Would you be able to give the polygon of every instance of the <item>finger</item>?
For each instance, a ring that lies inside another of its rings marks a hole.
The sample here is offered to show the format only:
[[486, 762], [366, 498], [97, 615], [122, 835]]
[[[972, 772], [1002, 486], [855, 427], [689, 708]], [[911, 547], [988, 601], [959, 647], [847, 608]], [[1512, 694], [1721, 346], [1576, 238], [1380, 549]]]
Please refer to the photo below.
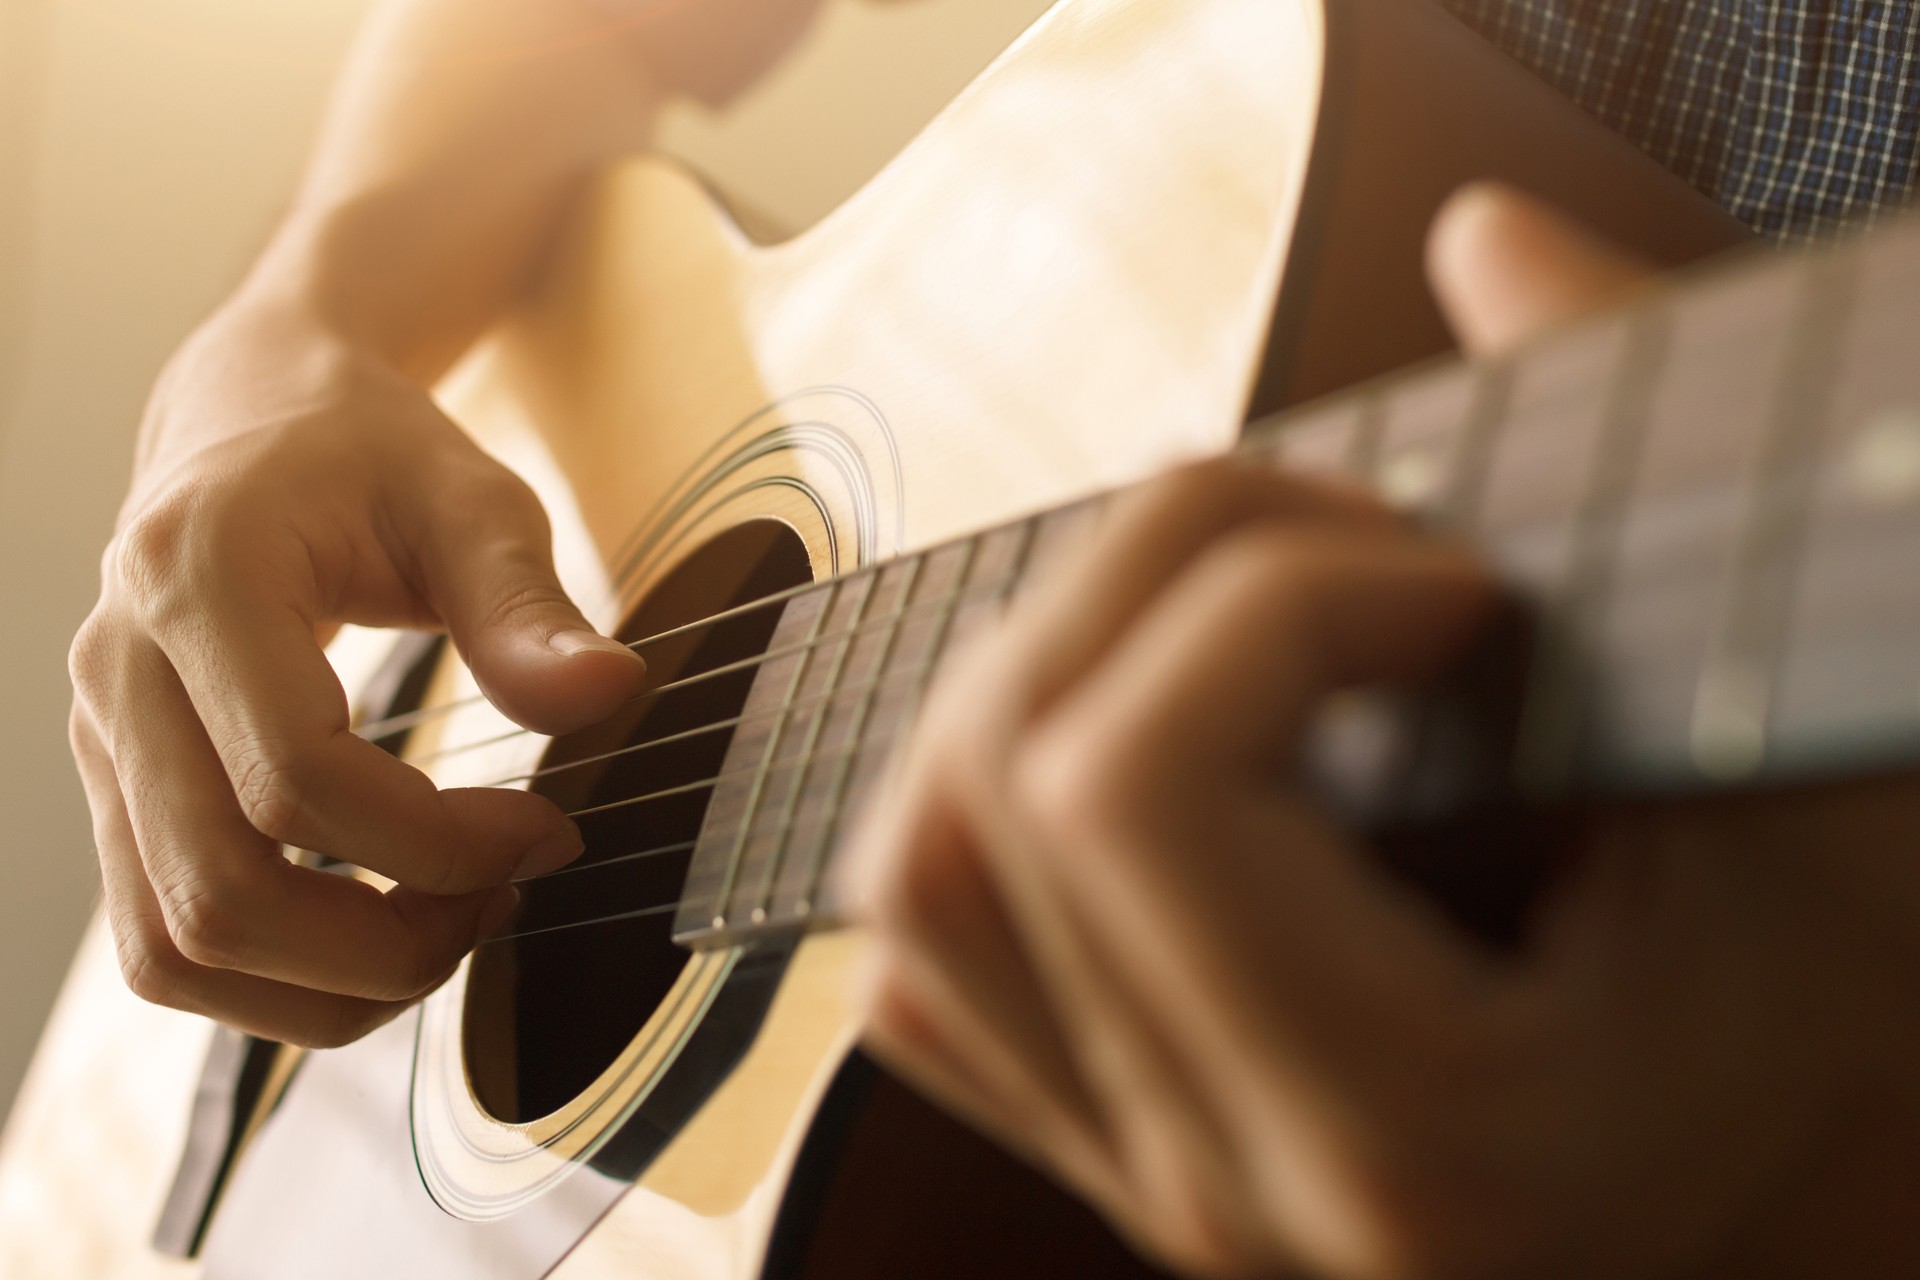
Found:
[[329, 1047], [349, 1042], [396, 1016], [408, 1005], [332, 995], [230, 971], [211, 969], [187, 961], [175, 947], [146, 875], [110, 759], [84, 709], [77, 707], [70, 728], [74, 754], [94, 818], [94, 833], [102, 870], [104, 904], [125, 982], [137, 996], [150, 1002], [220, 1020], [250, 1034], [305, 1047]]
[[871, 969], [862, 977], [863, 1045], [941, 1107], [1027, 1160], [1061, 1173], [1098, 1199], [1119, 1207], [1123, 1188], [1106, 1153], [1102, 1135], [1086, 1123], [1087, 1116], [1059, 1106], [1034, 1084], [1019, 1038], [1008, 1035], [951, 981], [951, 973], [919, 950], [891, 941], [876, 943]]
[[1072, 1183], [1121, 1223], [1150, 1220], [1166, 1226], [1140, 1245], [1199, 1269], [1224, 1272], [1229, 1259], [1243, 1256], [1244, 1227], [1228, 1228], [1228, 1175], [1218, 1153], [1231, 1145], [1176, 1104], [1188, 1090], [1170, 1085], [1165, 1069], [1142, 1085], [1096, 1101], [1081, 1073], [1088, 1046], [1067, 1046], [1054, 1001], [1078, 1000], [1084, 992], [1037, 975], [977, 851], [982, 837], [968, 822], [983, 810], [978, 792], [985, 771], [966, 768], [968, 760], [1004, 760], [1007, 755], [989, 735], [1000, 717], [978, 714], [982, 700], [970, 694], [1008, 660], [992, 646], [963, 660], [963, 669], [923, 718], [919, 744], [901, 778], [855, 840], [854, 856], [868, 859], [856, 888], [856, 905], [876, 926], [881, 956], [869, 993], [869, 1046], [954, 1112]]
[[[93, 620], [76, 643], [77, 682], [93, 706], [115, 711], [97, 716], [125, 773], [128, 752], [166, 764], [172, 735], [186, 731], [175, 690], [183, 687], [226, 772], [223, 790], [234, 797], [252, 828], [273, 841], [319, 852], [379, 873], [409, 888], [440, 894], [466, 894], [562, 866], [582, 849], [578, 830], [550, 801], [524, 792], [486, 789], [439, 791], [425, 774], [350, 731], [348, 703], [282, 565], [291, 551], [235, 551], [219, 578], [199, 585], [191, 607], [151, 606], [142, 620], [158, 648], [110, 611]], [[185, 801], [185, 795], [155, 800], [156, 822], [168, 804]]]
[[[1027, 865], [1035, 856], [1018, 821], [994, 830], [992, 791], [1013, 751], [995, 734], [1016, 718], [992, 711], [997, 674], [1026, 654], [1003, 637], [964, 659], [925, 714], [905, 778], [888, 792], [850, 854], [869, 859], [862, 902], [891, 954], [869, 1032], [873, 1048], [951, 1109], [1070, 1182], [1129, 1231], [1152, 1230], [1135, 1245], [1197, 1272], [1228, 1274], [1251, 1256], [1274, 1257], [1247, 1220], [1227, 1154], [1234, 1146], [1205, 1107], [1188, 1105], [1194, 1089], [1176, 1053], [1103, 1020], [1065, 1016], [1093, 1002], [1128, 1002], [1130, 995], [1087, 980], [1087, 967], [1058, 964], [1063, 917], [1053, 903], [1026, 912], [1050, 947], [1017, 933], [982, 861], [982, 841], [994, 845], [993, 863]], [[1027, 958], [1036, 951], [1051, 958], [1043, 973]]]
[[[1231, 525], [1251, 518], [1318, 517], [1384, 532], [1396, 526], [1389, 515], [1361, 495], [1285, 478], [1269, 469], [1216, 461], [1175, 472], [1119, 506], [1099, 538], [1050, 569], [995, 638], [953, 664], [930, 700], [901, 781], [873, 811], [845, 861], [847, 886], [885, 931], [914, 952], [953, 989], [952, 1017], [962, 1005], [979, 1021], [1002, 1028], [1029, 1076], [1019, 1087], [1035, 1112], [1087, 1113], [1086, 1090], [1059, 1044], [1056, 1020], [1010, 929], [987, 906], [998, 890], [984, 885], [974, 844], [982, 838], [1018, 844], [1018, 831], [963, 831], [961, 815], [985, 818], [998, 807], [1006, 759], [1035, 705], [1089, 664], [1186, 559]], [[1003, 1078], [1001, 1063], [973, 1063], [977, 1075]]]
[[[864, 819], [851, 852], [864, 863], [860, 879], [851, 886], [853, 911], [876, 927], [883, 954], [895, 958], [894, 967], [881, 966], [873, 989], [884, 994], [890, 981], [909, 974], [915, 1010], [932, 1009], [960, 1054], [953, 1071], [989, 1085], [966, 1106], [970, 1114], [993, 1117], [992, 1128], [1026, 1142], [1057, 1127], [1055, 1147], [1077, 1149], [1095, 1142], [1092, 1134], [1068, 1132], [1086, 1126], [1092, 1110], [1057, 1037], [1056, 1020], [1043, 1001], [1025, 952], [977, 855], [949, 767], [925, 751], [916, 751], [888, 798]], [[949, 743], [970, 730], [957, 708], [934, 706], [923, 721], [935, 730], [921, 740]]]
[[1081, 1055], [1083, 1074], [1113, 1099], [1175, 1097], [1175, 1115], [1134, 1107], [1129, 1142], [1148, 1170], [1157, 1149], [1188, 1152], [1187, 1183], [1160, 1192], [1171, 1202], [1199, 1206], [1185, 1243], [1204, 1249], [1350, 1260], [1352, 1215], [1326, 1197], [1357, 1178], [1381, 1189], [1406, 1171], [1409, 1152], [1422, 1150], [1419, 1105], [1436, 1080], [1458, 1079], [1474, 1003], [1488, 991], [1489, 969], [1427, 905], [1369, 866], [1274, 766], [1326, 692], [1348, 684], [1420, 680], [1456, 656], [1487, 612], [1491, 592], [1458, 554], [1409, 540], [1362, 539], [1270, 524], [1223, 538], [1139, 618], [1109, 657], [1056, 702], [1013, 762], [1018, 823], [1042, 855], [1000, 870], [1017, 919], [1044, 918], [1044, 929], [1023, 928]]
[[[1143, 615], [1109, 657], [1053, 707], [1016, 763], [1019, 806], [1051, 855], [1041, 869], [1086, 936], [1096, 972], [1126, 983], [1186, 1045], [1261, 1045], [1321, 1087], [1346, 1096], [1420, 1070], [1418, 1046], [1481, 980], [1483, 969], [1434, 911], [1366, 864], [1275, 768], [1327, 692], [1356, 683], [1405, 683], [1429, 677], [1457, 657], [1492, 610], [1494, 597], [1482, 575], [1459, 553], [1414, 539], [1363, 540], [1333, 532], [1266, 526], [1225, 538]], [[1191, 1068], [1210, 1074], [1258, 1059], [1243, 1052], [1194, 1055]]]
[[[1396, 517], [1367, 494], [1277, 472], [1269, 465], [1225, 457], [1180, 468], [1119, 499], [1097, 535], [1044, 569], [1033, 589], [1021, 593], [1005, 625], [1010, 645], [1020, 650], [1020, 658], [996, 677], [1012, 676], [1028, 702], [1042, 703], [1093, 663], [1125, 632], [1128, 624], [1193, 557], [1228, 530], [1251, 520], [1331, 521], [1344, 528], [1387, 535], [1400, 527]], [[1009, 715], [1023, 714], [1020, 696], [1004, 700]]]
[[1515, 190], [1491, 182], [1464, 187], [1443, 206], [1430, 229], [1427, 247], [1427, 273], [1443, 310], [1460, 341], [1472, 354], [1489, 355], [1505, 351], [1551, 328], [1629, 298], [1654, 277], [1649, 266], [1601, 240], [1547, 206]]
[[223, 766], [198, 722], [197, 712], [159, 651], [142, 640], [130, 644], [113, 702], [119, 713], [109, 745], [138, 852], [176, 950], [199, 966], [243, 972], [336, 993], [383, 1000], [408, 1000], [432, 988], [514, 900], [512, 888], [442, 897], [401, 889], [384, 894], [367, 883], [292, 865], [281, 854], [279, 841], [256, 830], [239, 807]]
[[488, 477], [482, 502], [461, 485], [448, 485], [421, 511], [410, 508], [404, 518], [423, 593], [440, 616], [487, 698], [518, 723], [548, 733], [568, 732], [599, 721], [643, 688], [645, 661], [625, 644], [599, 634], [569, 598], [553, 569], [550, 526], [536, 495], [515, 477], [488, 461], [498, 474]]

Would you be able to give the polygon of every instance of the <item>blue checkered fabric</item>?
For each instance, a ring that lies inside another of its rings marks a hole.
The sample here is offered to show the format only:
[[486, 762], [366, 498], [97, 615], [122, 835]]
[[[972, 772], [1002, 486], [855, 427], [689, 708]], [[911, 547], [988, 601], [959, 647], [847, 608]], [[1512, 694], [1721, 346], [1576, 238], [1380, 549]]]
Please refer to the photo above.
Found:
[[1786, 242], [1816, 237], [1902, 205], [1920, 180], [1920, 5], [1882, 0], [1442, 0], [1461, 19], [1766, 236]]

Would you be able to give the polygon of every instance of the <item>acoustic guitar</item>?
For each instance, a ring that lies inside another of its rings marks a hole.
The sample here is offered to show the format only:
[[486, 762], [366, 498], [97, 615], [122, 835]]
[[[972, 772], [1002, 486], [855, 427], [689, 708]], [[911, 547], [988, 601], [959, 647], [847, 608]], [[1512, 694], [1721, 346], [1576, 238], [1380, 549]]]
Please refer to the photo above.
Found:
[[[1482, 535], [1515, 577], [1551, 598], [1567, 642], [1537, 646], [1520, 737], [1550, 785], [1761, 778], [1910, 740], [1918, 676], [1886, 665], [1869, 632], [1899, 614], [1843, 562], [1860, 539], [1912, 539], [1920, 428], [1904, 408], [1855, 442], [1838, 429], [1896, 405], [1913, 380], [1872, 331], [1920, 269], [1920, 240], [1898, 235], [1861, 254], [1751, 267], [1575, 332], [1502, 366], [1440, 366], [1339, 399], [1324, 396], [1447, 348], [1419, 269], [1424, 228], [1445, 193], [1476, 177], [1530, 187], [1664, 265], [1696, 260], [1744, 239], [1725, 216], [1424, 0], [1064, 0], [847, 205], [795, 240], [752, 244], [688, 173], [646, 158], [610, 173], [583, 209], [549, 278], [441, 391], [454, 415], [542, 492], [567, 586], [597, 624], [646, 653], [653, 686], [606, 724], [554, 741], [519, 731], [484, 702], [457, 657], [436, 639], [349, 631], [331, 650], [363, 733], [448, 785], [531, 786], [578, 817], [588, 844], [578, 865], [525, 884], [523, 911], [417, 1011], [344, 1050], [299, 1054], [142, 1004], [123, 989], [103, 923], [88, 933], [0, 1152], [0, 1272], [10, 1280], [158, 1277], [701, 1278], [1151, 1275], [1072, 1200], [922, 1103], [859, 1056], [846, 975], [864, 946], [831, 892], [836, 845], [949, 648], [993, 616], [1033, 564], [1098, 506], [1086, 499], [1181, 459], [1235, 448], [1250, 418], [1313, 402], [1254, 431], [1239, 448], [1363, 476]], [[1472, 716], [1420, 715], [1421, 730], [1329, 781], [1330, 795], [1384, 832], [1493, 804], [1511, 772]], [[1880, 462], [1855, 510], [1823, 467], [1857, 445]]]

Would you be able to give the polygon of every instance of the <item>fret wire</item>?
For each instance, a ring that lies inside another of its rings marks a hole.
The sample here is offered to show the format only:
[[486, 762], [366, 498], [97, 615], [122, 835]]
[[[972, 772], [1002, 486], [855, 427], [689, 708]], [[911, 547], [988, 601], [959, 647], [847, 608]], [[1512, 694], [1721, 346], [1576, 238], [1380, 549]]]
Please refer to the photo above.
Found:
[[[758, 901], [750, 916], [754, 923], [764, 922], [771, 907], [778, 870], [785, 858], [795, 813], [812, 765], [820, 736], [830, 715], [832, 696], [844, 675], [846, 664], [855, 646], [850, 640], [838, 652], [828, 675], [826, 707], [812, 719], [798, 758], [801, 764], [796, 770], [776, 825], [777, 839], [763, 872]], [[855, 626], [863, 619], [875, 593], [870, 589], [863, 594], [855, 613]], [[955, 582], [949, 602], [966, 586], [962, 580]], [[876, 683], [885, 677], [882, 670], [871, 683]]]
[[[1728, 782], [1749, 775], [1764, 764], [1772, 706], [1783, 662], [1793, 587], [1805, 552], [1807, 507], [1814, 481], [1811, 467], [1801, 466], [1813, 446], [1838, 367], [1841, 330], [1852, 312], [1851, 256], [1829, 253], [1805, 266], [1770, 414], [1747, 476], [1726, 591], [1696, 680], [1691, 741], [1694, 763], [1705, 774]], [[1781, 492], [1791, 482], [1794, 493]]]
[[1510, 362], [1500, 358], [1477, 367], [1475, 390], [1453, 454], [1451, 484], [1440, 515], [1446, 524], [1461, 532], [1479, 529], [1487, 482], [1497, 441], [1508, 421], [1513, 377]]
[[[589, 756], [584, 760], [574, 760], [541, 773], [531, 773], [522, 777], [505, 777], [491, 783], [477, 783], [486, 787], [504, 787], [532, 777], [539, 777], [588, 764], [599, 764], [654, 747], [668, 747], [689, 738], [734, 727], [755, 720], [763, 720], [781, 711], [777, 706], [769, 706], [763, 710], [728, 720], [721, 720], [679, 733], [653, 739], [609, 752], [603, 756]], [[811, 706], [821, 706], [855, 693], [861, 693], [894, 677], [890, 674], [880, 679], [865, 679], [856, 685], [848, 685], [843, 689], [836, 689], [830, 697], [816, 697], [794, 700], [795, 709]], [[719, 773], [707, 781], [718, 781], [732, 777], [743, 777], [748, 770], [733, 770], [726, 773]], [[650, 793], [643, 796], [634, 796], [623, 801], [630, 805], [638, 800], [650, 800], [660, 793]], [[828, 646], [840, 637], [830, 636], [819, 642]]]
[[[958, 595], [950, 592], [933, 625], [922, 660], [915, 665], [895, 728], [888, 736], [889, 746], [910, 731], [916, 721], [920, 705], [945, 648], [948, 631], [958, 610]], [[956, 585], [963, 588], [972, 570], [980, 543], [976, 540], [968, 544], [956, 577]], [[818, 885], [810, 882], [805, 886], [801, 904], [801, 914], [807, 914], [812, 910]], [[844, 799], [844, 788], [835, 797], [828, 816], [829, 832]], [[1003, 579], [1007, 584], [1017, 580], [1018, 570], [1016, 565]]]
[[[562, 923], [534, 930], [491, 938], [487, 942], [503, 942], [534, 935], [617, 920], [657, 915], [678, 910], [685, 903], [680, 899], [632, 911]], [[586, 872], [648, 857], [690, 850], [694, 847], [693, 841], [645, 850], [600, 862], [571, 867], [516, 883], [534, 883], [544, 879], [574, 872]], [[830, 819], [824, 816], [809, 823], [795, 824], [795, 831], [799, 833], [827, 830]], [[859, 754], [863, 748], [849, 748], [818, 759], [830, 761], [844, 759]], [[883, 739], [876, 744], [890, 750], [899, 743], [901, 734], [897, 731]]]
[[[1413, 506], [1413, 518], [1456, 535], [1470, 534], [1478, 526], [1494, 444], [1507, 415], [1511, 385], [1510, 369], [1504, 360], [1475, 365], [1466, 405], [1442, 429], [1448, 437], [1444, 481], [1431, 501]], [[1440, 728], [1433, 705], [1416, 701], [1409, 708], [1402, 728], [1404, 745], [1391, 759], [1392, 778], [1384, 793], [1395, 798], [1412, 794], [1421, 773], [1438, 749]]]
[[[543, 777], [570, 769], [621, 757], [654, 747], [673, 743], [775, 714], [781, 708], [767, 708], [762, 711], [711, 723], [657, 739], [651, 739], [614, 751], [557, 766], [530, 774], [498, 779], [475, 786], [496, 787]], [[586, 816], [692, 789], [727, 778], [743, 776], [747, 770], [734, 770], [696, 784], [690, 784], [664, 792], [654, 792], [617, 801], [569, 815], [573, 817]], [[806, 699], [797, 699], [792, 705], [797, 708], [819, 705], [849, 694], [858, 694], [885, 684], [895, 673], [889, 673], [877, 678], [836, 690], [832, 695]], [[825, 636], [816, 643], [826, 645], [855, 634], [853, 629]], [[942, 603], [937, 599], [920, 602], [915, 608]], [[956, 605], [968, 594], [963, 591], [953, 598]], [[1005, 579], [995, 583], [996, 588], [1006, 585]]]
[[1622, 507], [1635, 470], [1669, 336], [1666, 311], [1655, 304], [1642, 306], [1628, 315], [1622, 353], [1588, 467], [1587, 481], [1569, 525], [1567, 565], [1543, 619], [1522, 705], [1515, 762], [1516, 780], [1524, 794], [1544, 801], [1560, 794], [1570, 777], [1581, 729], [1577, 682], [1580, 674], [1573, 640], [1604, 607], [1610, 586]]
[[1349, 474], [1371, 484], [1378, 483], [1381, 448], [1386, 426], [1386, 391], [1382, 389], [1364, 395], [1349, 445], [1345, 466]]
[[[1358, 476], [1372, 473], [1373, 455], [1383, 423], [1377, 406], [1385, 396], [1418, 384], [1443, 363], [1437, 358], [1388, 375], [1362, 389], [1348, 392], [1328, 404], [1337, 404], [1350, 399], [1360, 404], [1346, 468]], [[709, 626], [783, 604], [810, 591], [824, 589], [824, 583], [808, 582], [729, 608], [720, 612], [626, 644], [629, 649], [639, 650]], [[370, 722], [352, 729], [357, 736], [373, 740], [415, 727], [459, 710], [485, 702], [485, 695], [476, 694]], [[1247, 424], [1244, 432], [1248, 438], [1260, 438], [1262, 447], [1271, 439], [1276, 454], [1292, 421], [1302, 415], [1298, 408], [1269, 412]], [[862, 567], [830, 581], [843, 582], [884, 569], [892, 560]], [[450, 750], [473, 749], [474, 743]]]
[[[671, 692], [675, 692], [718, 677], [756, 668], [783, 657], [806, 652], [810, 646], [799, 644], [770, 650], [646, 690], [621, 705], [628, 706]], [[482, 747], [519, 739], [540, 736], [529, 730], [518, 729], [475, 743], [403, 757], [407, 762], [416, 765]], [[883, 619], [854, 630], [821, 637], [819, 643], [825, 644], [885, 623]], [[863, 570], [829, 582], [847, 583], [867, 575]], [[936, 605], [937, 601], [922, 601], [914, 609]]]
[[[796, 913], [803, 917], [813, 914], [828, 863], [828, 853], [837, 837], [854, 769], [852, 758], [840, 763], [821, 822], [822, 831], [809, 852], [809, 863], [802, 878]], [[997, 588], [1002, 607], [1017, 588], [1026, 571], [1027, 560], [1037, 540], [1039, 526], [1044, 516], [1032, 516], [1020, 522], [1016, 545], [1007, 570], [999, 578]], [[897, 739], [912, 724], [912, 706], [929, 683], [945, 643], [944, 628], [941, 640], [928, 647], [927, 655], [914, 674], [915, 695], [910, 698], [909, 712], [899, 721], [901, 728], [892, 736]], [[863, 745], [864, 723], [859, 725], [853, 738], [857, 748]], [[948, 622], [957, 610], [957, 595], [945, 611]]]
[[806, 650], [797, 661], [781, 706], [781, 713], [775, 721], [762, 756], [761, 765], [751, 785], [745, 807], [739, 836], [729, 857], [720, 888], [715, 899], [714, 929], [724, 928], [730, 899], [766, 779], [766, 771], [776, 754], [788, 720], [791, 703], [814, 657], [813, 646], [839, 596], [841, 579], [834, 579], [825, 601], [815, 615], [807, 637]]
[[[661, 799], [665, 799], [716, 786], [724, 781], [753, 776], [762, 772], [759, 764], [720, 772], [705, 778], [654, 791], [609, 802], [590, 809], [567, 814], [572, 818], [593, 816]], [[857, 754], [857, 749], [842, 749], [831, 753], [816, 755], [814, 761], [834, 762]], [[731, 839], [738, 835], [742, 826], [731, 824], [724, 828], [718, 828], [711, 834], [714, 840]], [[764, 771], [767, 775], [776, 775], [784, 769], [799, 762], [795, 760], [776, 764]], [[864, 688], [871, 690], [875, 682], [870, 682]]]
[[[677, 910], [685, 903], [680, 899], [632, 911], [568, 922], [488, 939], [487, 943], [500, 942], [612, 921], [658, 915]], [[694, 849], [694, 841], [639, 851], [599, 862], [570, 867], [512, 883], [525, 884], [577, 872], [583, 873], [619, 864]], [[829, 830], [831, 818], [824, 816], [809, 823], [795, 823], [794, 830], [798, 833]], [[897, 746], [902, 735], [898, 730], [907, 726], [899, 726], [894, 733], [867, 746], [877, 745], [889, 750]], [[828, 761], [847, 759], [861, 753], [863, 747], [846, 749], [817, 759]], [[807, 915], [803, 909], [797, 914]]]
[[[826, 590], [873, 574], [891, 562], [863, 567], [826, 583], [804, 584], [637, 641], [629, 647], [639, 648], [794, 599], [812, 590]], [[646, 690], [629, 702], [642, 701], [724, 675], [729, 675], [802, 650], [790, 645]], [[359, 736], [384, 736], [421, 723], [431, 718], [485, 700], [475, 696], [362, 725], [353, 731]], [[526, 729], [513, 729], [492, 736], [404, 757], [409, 764], [419, 765], [537, 735]], [[1273, 417], [1249, 425], [1249, 452], [1269, 454], [1277, 463], [1285, 463], [1286, 432], [1277, 429], [1284, 419]], [[1360, 416], [1378, 421], [1382, 417], [1370, 399]], [[492, 785], [528, 780], [541, 774], [514, 776]], [[1390, 386], [1415, 385], [1411, 375], [1403, 375]], [[979, 537], [1008, 531], [1013, 525], [991, 529]], [[1370, 430], [1363, 421], [1355, 430], [1358, 436]], [[823, 638], [828, 641], [840, 638], [836, 635]]]
[[[706, 618], [690, 622], [630, 643], [628, 648], [640, 649], [764, 609], [784, 604], [801, 595], [870, 576], [894, 561], [862, 567], [826, 583], [807, 583], [733, 607]], [[361, 725], [352, 732], [369, 740], [389, 735], [486, 701], [483, 695], [474, 695]], [[1349, 468], [1370, 465], [1378, 440], [1363, 444], [1364, 437], [1378, 437], [1383, 424], [1378, 402], [1384, 392], [1376, 392], [1364, 399], [1350, 446]], [[789, 646], [645, 690], [629, 702], [638, 702], [767, 662], [797, 651]], [[415, 766], [537, 735], [526, 729], [512, 729], [487, 737], [404, 757]], [[1248, 425], [1250, 452], [1267, 452], [1278, 462], [1284, 462], [1284, 415], [1273, 415]], [[1390, 389], [1413, 384], [1419, 369], [1397, 377], [1388, 384]], [[1009, 525], [986, 531], [982, 536], [1008, 531]]]
[[[844, 787], [851, 771], [852, 762], [861, 755], [865, 742], [867, 722], [877, 695], [878, 680], [869, 688], [857, 704], [849, 737], [850, 749], [841, 755], [837, 763], [835, 779], [835, 792]], [[909, 580], [902, 590], [900, 602], [891, 615], [892, 625], [888, 628], [876, 661], [876, 669], [884, 678], [894, 642], [897, 637], [899, 620], [905, 615], [904, 607], [917, 583], [924, 557], [916, 557], [912, 564]], [[810, 891], [802, 897], [798, 913], [803, 916], [809, 913], [812, 895]], [[821, 860], [817, 844], [811, 856], [809, 875], [816, 873]], [[831, 820], [837, 812], [837, 804], [830, 806], [827, 821], [823, 824], [829, 837], [833, 829]]]

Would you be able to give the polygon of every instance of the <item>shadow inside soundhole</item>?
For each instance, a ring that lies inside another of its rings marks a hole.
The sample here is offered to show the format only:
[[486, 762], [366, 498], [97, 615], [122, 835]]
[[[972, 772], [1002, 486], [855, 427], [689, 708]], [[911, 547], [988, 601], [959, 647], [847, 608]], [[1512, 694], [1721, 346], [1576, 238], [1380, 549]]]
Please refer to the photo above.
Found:
[[[618, 805], [579, 819], [587, 850], [568, 872], [523, 885], [523, 907], [509, 932], [526, 933], [673, 903], [678, 898], [711, 791], [757, 668], [749, 667], [637, 700], [600, 725], [554, 741], [541, 765], [548, 773], [534, 787], [569, 812]], [[516, 1124], [550, 1114], [581, 1094], [625, 1049], [675, 983], [688, 955], [672, 942], [672, 912], [584, 925], [484, 946], [477, 952], [469, 979], [463, 1031], [466, 1063], [479, 1103], [497, 1119]], [[670, 631], [812, 579], [805, 545], [789, 527], [765, 519], [731, 529], [698, 550], [658, 585], [622, 627], [620, 637], [631, 642]], [[707, 625], [645, 648], [653, 687], [684, 680], [763, 653], [781, 613], [776, 605]]]

